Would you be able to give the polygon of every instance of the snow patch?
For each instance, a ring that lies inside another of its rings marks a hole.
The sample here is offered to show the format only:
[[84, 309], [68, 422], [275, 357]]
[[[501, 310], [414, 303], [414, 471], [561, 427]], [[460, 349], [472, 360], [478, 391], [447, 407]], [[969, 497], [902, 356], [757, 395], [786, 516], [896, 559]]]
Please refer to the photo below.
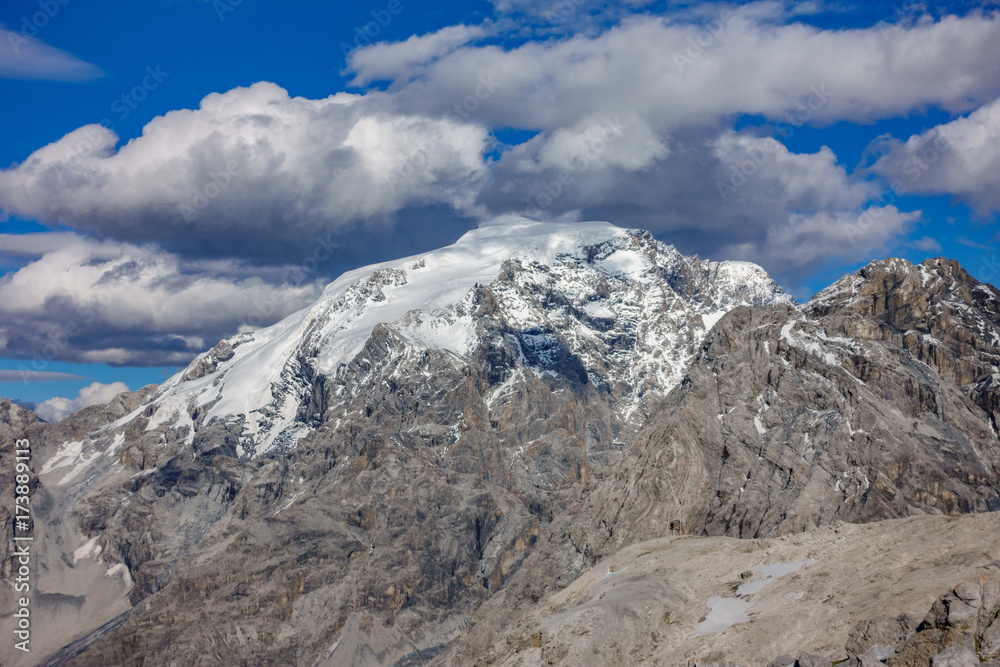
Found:
[[759, 592], [777, 578], [795, 571], [816, 559], [811, 559], [789, 563], [777, 563], [770, 565], [759, 565], [752, 568], [764, 575], [760, 579], [740, 585], [736, 592], [737, 597], [712, 597], [706, 603], [710, 610], [704, 621], [698, 625], [690, 637], [712, 634], [724, 631], [737, 624], [750, 621], [747, 612], [753, 603], [742, 598], [748, 595]]
[[95, 559], [100, 555], [102, 549], [98, 541], [98, 537], [95, 536], [76, 549], [73, 553], [73, 564], [84, 558]]

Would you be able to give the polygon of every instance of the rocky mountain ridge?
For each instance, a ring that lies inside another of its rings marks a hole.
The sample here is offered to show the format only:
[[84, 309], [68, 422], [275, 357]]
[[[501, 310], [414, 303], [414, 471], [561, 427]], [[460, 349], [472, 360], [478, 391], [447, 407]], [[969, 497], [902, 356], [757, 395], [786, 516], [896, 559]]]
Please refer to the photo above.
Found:
[[[376, 664], [427, 659], [460, 633], [474, 608], [503, 586], [532, 549], [543, 526], [572, 502], [577, 488], [616, 457], [621, 445], [675, 384], [712, 323], [733, 306], [792, 301], [759, 267], [737, 262], [713, 263], [685, 257], [643, 232], [623, 230], [604, 223], [545, 225], [517, 218], [483, 226], [444, 250], [351, 272], [332, 284], [316, 305], [270, 328], [225, 340], [159, 388], [153, 387], [40, 429], [39, 480], [46, 499], [38, 519], [60, 535], [43, 567], [62, 574], [44, 612], [69, 640], [127, 610], [121, 626], [92, 637], [59, 660], [80, 663], [138, 661], [150, 656], [180, 664], [217, 664], [219, 660], [294, 662], [300, 655], [331, 664]], [[116, 599], [105, 614], [79, 614], [93, 596]], [[184, 632], [209, 621], [211, 635]], [[87, 586], [65, 584], [77, 571]]]
[[[599, 223], [552, 225], [505, 218], [476, 230], [449, 248], [352, 272], [332, 284], [318, 304], [272, 327], [223, 341], [161, 387], [149, 387], [49, 426], [8, 402], [0, 408], [0, 446], [27, 430], [38, 443], [37, 529], [46, 546], [39, 560], [48, 585], [37, 616], [52, 639], [52, 664], [420, 664], [558, 664], [570, 655], [555, 647], [525, 655], [518, 628], [530, 628], [538, 604], [575, 588], [586, 573], [649, 539], [676, 539], [676, 533], [757, 540], [824, 530], [834, 522], [878, 522], [911, 515], [989, 512], [1000, 507], [1000, 453], [996, 433], [1000, 294], [946, 260], [874, 262], [797, 307], [757, 266], [684, 257], [648, 234]], [[653, 626], [646, 638], [668, 657], [683, 637]], [[671, 594], [646, 601], [643, 615], [668, 603]], [[588, 610], [629, 610], [596, 598]], [[655, 655], [637, 645], [617, 661]], [[959, 545], [937, 546], [943, 559]]]
[[604, 479], [596, 480], [577, 508], [553, 522], [505, 591], [477, 616], [473, 629], [450, 647], [444, 664], [461, 664], [461, 656], [482, 655], [493, 640], [509, 632], [538, 601], [555, 594], [583, 572], [633, 544], [675, 532], [753, 538], [795, 534], [839, 521], [872, 522], [918, 514], [957, 514], [1000, 510], [1000, 449], [995, 428], [995, 377], [1000, 359], [1000, 292], [973, 279], [954, 262], [933, 259], [916, 266], [902, 260], [876, 261], [801, 305], [734, 309], [713, 328], [683, 380], [628, 445]]

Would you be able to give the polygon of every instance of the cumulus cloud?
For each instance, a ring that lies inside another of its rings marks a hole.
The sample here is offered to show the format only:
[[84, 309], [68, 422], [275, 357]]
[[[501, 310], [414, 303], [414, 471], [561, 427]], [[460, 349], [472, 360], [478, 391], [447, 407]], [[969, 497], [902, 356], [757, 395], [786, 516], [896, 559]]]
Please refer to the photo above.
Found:
[[1000, 97], [976, 110], [967, 116], [933, 128], [921, 134], [912, 136], [904, 142], [893, 138], [887, 138], [875, 144], [871, 150], [879, 155], [870, 170], [888, 179], [894, 191], [903, 194], [950, 194], [970, 204], [982, 214], [1000, 211]]
[[95, 382], [79, 390], [78, 396], [73, 399], [54, 397], [40, 403], [34, 408], [37, 415], [42, 419], [50, 423], [57, 422], [87, 407], [109, 403], [115, 396], [121, 393], [130, 391], [128, 385], [123, 382], [115, 382], [108, 384]]
[[[683, 16], [634, 15], [613, 26], [505, 47], [490, 40], [503, 26], [455, 26], [404, 41], [355, 49], [348, 63], [357, 85], [387, 80], [386, 90], [305, 100], [267, 82], [207, 96], [197, 109], [173, 111], [151, 121], [140, 136], [126, 143], [102, 126], [84, 126], [0, 173], [1, 211], [84, 230], [94, 238], [63, 234], [44, 239], [3, 237], [0, 253], [22, 267], [0, 279], [0, 351], [30, 357], [84, 312], [95, 315], [57, 347], [60, 358], [119, 363], [180, 363], [244, 323], [256, 300], [280, 299], [272, 318], [306, 302], [311, 292], [302, 284], [280, 287], [285, 264], [308, 258], [319, 241], [343, 268], [443, 244], [485, 217], [515, 211], [544, 219], [603, 219], [660, 233], [689, 253], [753, 259], [788, 281], [810, 274], [821, 256], [859, 262], [913, 230], [920, 216], [888, 206], [870, 173], [849, 174], [829, 148], [795, 154], [777, 139], [729, 129], [741, 114], [763, 116], [778, 137], [801, 126], [890, 118], [932, 107], [963, 114], [1000, 95], [1000, 18], [991, 13], [913, 19], [897, 26], [834, 30], [785, 21], [819, 5], [761, 2], [742, 7], [692, 5]], [[995, 102], [954, 124], [953, 148], [935, 166], [953, 175], [949, 190], [987, 207], [997, 203], [987, 188], [995, 138]], [[891, 144], [873, 172], [893, 176], [893, 164], [905, 166], [909, 142]], [[506, 0], [497, 8], [506, 13], [558, 11], [559, 5]], [[509, 147], [490, 135], [502, 129], [527, 130], [534, 138]], [[590, 3], [571, 1], [575, 9], [592, 15]], [[928, 175], [918, 187], [944, 188]], [[97, 303], [95, 294], [113, 294], [109, 303]]]
[[79, 237], [41, 255], [18, 270], [0, 278], [0, 353], [6, 356], [51, 360], [143, 365], [181, 365], [222, 338], [241, 330], [268, 324], [313, 302], [321, 290], [321, 285], [290, 269], [281, 285], [264, 279], [251, 267], [235, 262], [213, 262], [198, 264], [144, 245], [118, 244], [112, 257], [112, 243], [95, 243]]
[[[359, 81], [389, 78], [390, 89], [358, 95], [341, 93], [317, 101], [293, 96], [267, 82], [207, 96], [197, 109], [172, 111], [148, 123], [142, 135], [119, 147], [116, 134], [97, 125], [82, 127], [0, 174], [0, 209], [7, 213], [70, 226], [127, 242], [157, 242], [185, 255], [257, 258], [272, 262], [292, 261], [307, 251], [318, 234], [337, 236], [345, 248], [373, 239], [389, 226], [412, 241], [424, 232], [410, 221], [416, 211], [445, 211], [468, 222], [496, 211], [489, 204], [526, 196], [524, 179], [570, 168], [576, 155], [599, 138], [604, 122], [621, 120], [627, 129], [587, 167], [592, 182], [608, 176], [613, 188], [596, 185], [587, 204], [611, 209], [612, 200], [597, 196], [661, 179], [685, 136], [700, 128], [716, 134], [737, 114], [761, 114], [779, 125], [877, 119], [932, 105], [961, 112], [1000, 93], [1000, 19], [979, 14], [913, 22], [886, 35], [884, 28], [825, 30], [802, 24], [783, 25], [763, 20], [760, 6], [755, 13], [745, 9], [691, 23], [650, 16], [636, 16], [600, 33], [525, 43], [513, 48], [469, 43], [483, 34], [484, 27], [457, 26], [395, 44], [378, 44], [355, 51], [350, 64]], [[529, 145], [510, 148], [498, 162], [486, 157], [496, 148], [488, 128], [521, 128], [539, 132]]]
[[794, 213], [766, 228], [764, 238], [757, 242], [724, 246], [720, 251], [723, 256], [751, 260], [768, 267], [778, 275], [800, 275], [824, 266], [867, 259], [880, 253], [901, 237], [920, 217], [920, 212], [901, 212], [894, 206], [873, 206], [858, 212], [823, 212], [807, 215]]
[[493, 211], [515, 210], [537, 218], [611, 220], [620, 225], [650, 229], [687, 251], [718, 259], [737, 258], [757, 261], [791, 287], [815, 270], [818, 256], [848, 262], [861, 261], [901, 240], [920, 216], [885, 207], [880, 188], [874, 182], [850, 175], [830, 148], [824, 147], [813, 153], [794, 153], [774, 138], [733, 131], [682, 130], [671, 137], [670, 150], [636, 171], [608, 161], [604, 155], [614, 153], [617, 141], [627, 142], [627, 126], [619, 137], [610, 131], [566, 155], [567, 159], [543, 160], [548, 145], [538, 137], [504, 155], [494, 168], [495, 186], [483, 195], [483, 204]]
[[0, 22], [0, 77], [15, 79], [34, 79], [64, 81], [88, 81], [104, 75], [96, 66], [81, 60], [72, 54], [48, 45], [33, 36], [38, 29], [26, 18], [20, 30], [9, 30]]
[[814, 154], [799, 154], [789, 151], [782, 143], [771, 137], [761, 137], [729, 131], [720, 135], [712, 144], [712, 152], [721, 162], [724, 179], [715, 182], [720, 198], [745, 203], [782, 201], [792, 211], [822, 211], [852, 209], [859, 207], [878, 193], [878, 188], [870, 182], [850, 179], [843, 166], [838, 164], [836, 156], [826, 145]]
[[760, 219], [754, 226], [756, 236], [752, 240], [725, 244], [718, 250], [719, 256], [750, 260], [760, 263], [776, 274], [793, 280], [823, 265], [865, 260], [899, 242], [920, 218], [920, 212], [901, 212], [894, 206], [878, 205], [880, 190], [874, 183], [850, 177], [827, 146], [812, 154], [794, 154], [775, 139], [727, 131], [713, 142], [713, 153], [721, 162], [724, 179], [715, 182], [720, 197], [746, 211], [748, 206], [763, 210], [778, 202], [785, 215], [776, 212], [770, 219]]
[[714, 124], [735, 114], [759, 114], [780, 122], [789, 117], [822, 124], [843, 120], [866, 121], [903, 114], [933, 105], [960, 113], [1000, 94], [1000, 20], [995, 14], [921, 20], [888, 32], [884, 26], [844, 30], [826, 30], [799, 23], [781, 25], [715, 4], [716, 14], [694, 24], [650, 16], [633, 17], [602, 33], [526, 43], [507, 50], [492, 45], [460, 47], [415, 71], [409, 63], [390, 72], [384, 63], [369, 71], [361, 50], [351, 64], [360, 80], [392, 78], [401, 106], [437, 115], [468, 94], [484, 73], [494, 77], [503, 84], [476, 112], [477, 120], [493, 127], [516, 127], [551, 132], [572, 126], [587, 115], [610, 117], [632, 113], [644, 119], [658, 135], [689, 124]]
[[159, 241], [188, 253], [285, 259], [306, 251], [318, 233], [350, 234], [359, 227], [373, 228], [389, 223], [401, 209], [443, 205], [459, 211], [468, 206], [485, 166], [482, 157], [488, 143], [487, 129], [455, 119], [391, 111], [383, 96], [340, 93], [319, 101], [292, 97], [275, 84], [261, 83], [205, 97], [198, 109], [174, 111], [150, 121], [141, 136], [116, 149], [118, 136], [100, 125], [85, 126], [30, 155], [23, 163], [0, 173], [0, 207], [6, 212], [49, 222], [60, 222], [127, 241]]

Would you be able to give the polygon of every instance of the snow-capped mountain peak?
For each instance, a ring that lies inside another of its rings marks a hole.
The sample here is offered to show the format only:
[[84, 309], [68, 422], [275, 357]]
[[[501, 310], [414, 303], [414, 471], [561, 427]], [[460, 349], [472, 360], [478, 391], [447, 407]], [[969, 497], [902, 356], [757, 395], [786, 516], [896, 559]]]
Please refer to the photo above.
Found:
[[[744, 262], [710, 262], [684, 256], [673, 247], [657, 241], [647, 232], [623, 229], [605, 222], [546, 223], [506, 215], [473, 229], [448, 247], [347, 272], [328, 286], [316, 304], [270, 327], [224, 341], [165, 383], [151, 401], [157, 408], [145, 429], [166, 425], [195, 428], [190, 414], [198, 413], [201, 422], [243, 420], [241, 451], [259, 454], [275, 446], [291, 444], [311, 428], [300, 419], [302, 403], [309, 401], [315, 376], [334, 377], [362, 350], [377, 325], [385, 324], [412, 346], [449, 351], [462, 360], [487, 343], [515, 346], [514, 356], [536, 373], [559, 375], [555, 359], [572, 358], [584, 368], [580, 375], [611, 395], [623, 423], [642, 419], [655, 399], [674, 387], [705, 332], [727, 311], [739, 305], [792, 301], [758, 266]], [[477, 303], [480, 288], [488, 289], [495, 304], [487, 324]]]

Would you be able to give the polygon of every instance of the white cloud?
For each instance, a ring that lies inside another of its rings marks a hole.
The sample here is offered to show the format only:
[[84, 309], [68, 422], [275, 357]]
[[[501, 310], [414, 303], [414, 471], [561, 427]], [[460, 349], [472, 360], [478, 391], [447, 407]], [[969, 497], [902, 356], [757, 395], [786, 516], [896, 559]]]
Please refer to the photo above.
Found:
[[[11, 241], [4, 257], [37, 259], [0, 284], [0, 288], [44, 265], [49, 273], [63, 271], [93, 288], [127, 279], [119, 305], [109, 311], [104, 330], [126, 332], [121, 341], [95, 330], [72, 353], [123, 362], [151, 335], [158, 360], [188, 355], [200, 339], [209, 345], [214, 331], [230, 330], [245, 306], [217, 308], [217, 315], [189, 321], [180, 313], [179, 294], [233, 304], [234, 288], [254, 287], [247, 264], [237, 271], [229, 257], [276, 263], [301, 262], [318, 235], [341, 243], [340, 265], [372, 260], [372, 248], [405, 255], [434, 234], [454, 238], [472, 219], [513, 211], [560, 219], [597, 218], [668, 234], [684, 248], [721, 258], [732, 251], [763, 262], [771, 270], [808, 274], [813, 250], [826, 244], [831, 255], [853, 261], [894, 243], [917, 217], [876, 202], [880, 188], [865, 173], [849, 175], [830, 148], [797, 155], [775, 140], [730, 131], [734, 118], [750, 113], [770, 119], [779, 133], [843, 120], [863, 122], [909, 114], [930, 107], [961, 114], [1000, 95], [1000, 19], [993, 13], [908, 18], [898, 26], [834, 30], [784, 22], [797, 13], [818, 11], [822, 5], [774, 2], [736, 6], [689, 5], [684, 16], [635, 15], [614, 26], [543, 40], [518, 40], [511, 49], [480, 39], [505, 33], [499, 23], [452, 27], [397, 43], [381, 43], [354, 50], [349, 65], [358, 83], [389, 80], [386, 90], [305, 100], [267, 82], [207, 96], [198, 109], [173, 111], [151, 121], [140, 136], [119, 147], [117, 135], [96, 125], [81, 128], [0, 173], [0, 209], [11, 214], [70, 225], [116, 242], [87, 241], [84, 260], [74, 238]], [[997, 144], [989, 105], [965, 119], [974, 129], [954, 123], [969, 163], [955, 166], [951, 191], [992, 206], [988, 173], [996, 173], [987, 141]], [[19, 311], [38, 340], [58, 321], [54, 313], [87, 302], [88, 294], [43, 277], [38, 292], [50, 298]], [[515, 14], [558, 12], [560, 4], [508, 0], [498, 9]], [[518, 146], [498, 146], [489, 131], [514, 128], [538, 133]], [[838, 231], [869, 210], [882, 211], [881, 221], [847, 239]], [[164, 299], [178, 314], [162, 318], [134, 303], [135, 297]], [[8, 350], [29, 346], [8, 327], [0, 329]], [[280, 279], [270, 275], [256, 288], [273, 292]], [[154, 253], [146, 243], [157, 243], [177, 254]], [[596, 4], [570, 2], [582, 14]]]
[[712, 125], [737, 113], [758, 114], [780, 121], [790, 114], [810, 123], [830, 123], [841, 119], [864, 121], [894, 116], [932, 105], [960, 113], [1000, 93], [1000, 20], [994, 15], [947, 16], [937, 21], [923, 20], [887, 33], [883, 26], [846, 30], [824, 30], [804, 24], [774, 25], [740, 12], [725, 14], [720, 6], [717, 16], [703, 24], [673, 23], [660, 17], [639, 16], [598, 34], [529, 42], [508, 51], [491, 45], [461, 47], [416, 71], [409, 63], [390, 73], [384, 62], [369, 72], [361, 52], [352, 63], [360, 80], [393, 77], [397, 102], [408, 109], [440, 114], [468, 93], [480, 76], [489, 74], [504, 84], [477, 112], [477, 119], [489, 125], [553, 131], [571, 126], [585, 116], [611, 117], [633, 113], [644, 119], [658, 136], [684, 124]]
[[834, 211], [858, 208], [878, 193], [878, 188], [872, 183], [858, 180], [852, 181], [830, 148], [824, 146], [817, 153], [807, 154], [792, 153], [780, 142], [773, 138], [726, 131], [714, 141], [712, 146], [714, 155], [721, 161], [723, 178], [715, 184], [721, 198], [742, 202], [782, 201], [792, 211]]
[[84, 81], [94, 79], [104, 75], [99, 68], [78, 58], [74, 55], [48, 45], [36, 38], [27, 36], [33, 33], [26, 27], [29, 22], [25, 18], [25, 24], [20, 31], [9, 30], [0, 22], [0, 78], [53, 80], [62, 81]]
[[273, 257], [318, 232], [348, 231], [362, 223], [377, 227], [403, 208], [430, 205], [465, 206], [485, 165], [482, 159], [490, 135], [484, 128], [457, 120], [390, 111], [385, 96], [339, 94], [320, 100], [293, 98], [275, 84], [262, 83], [205, 97], [198, 109], [173, 111], [151, 121], [140, 136], [115, 150], [117, 135], [98, 125], [85, 126], [34, 153], [18, 166], [0, 172], [0, 208], [7, 212], [48, 222], [60, 222], [120, 238], [162, 241], [186, 248], [233, 248], [233, 255]]
[[936, 127], [921, 134], [911, 136], [905, 143], [895, 139], [887, 139], [874, 145], [873, 150], [883, 153], [870, 169], [889, 180], [893, 190], [901, 194], [951, 194], [970, 204], [982, 213], [1000, 210], [1000, 97], [976, 110], [967, 116]]
[[398, 77], [400, 72], [407, 72], [407, 78], [414, 76], [419, 68], [453, 51], [457, 48], [481, 37], [488, 33], [483, 26], [455, 25], [421, 36], [414, 35], [402, 42], [381, 42], [353, 51], [348, 62], [350, 68], [361, 73], [352, 81], [353, 85], [362, 86], [374, 80]]
[[80, 390], [77, 397], [73, 399], [58, 397], [51, 398], [38, 404], [35, 411], [41, 419], [51, 423], [59, 421], [87, 407], [109, 403], [116, 396], [121, 393], [130, 391], [128, 385], [123, 382], [115, 382], [108, 384], [94, 382]]
[[935, 239], [925, 236], [920, 238], [919, 238], [912, 241], [912, 245], [918, 249], [926, 252], [939, 253], [943, 250], [941, 246]]
[[322, 287], [313, 281], [297, 285], [298, 274], [284, 273], [293, 281], [279, 286], [251, 274], [259, 272], [240, 263], [216, 261], [200, 264], [144, 246], [120, 243], [111, 257], [111, 243], [97, 244], [78, 237], [77, 241], [49, 251], [18, 270], [0, 278], [0, 352], [8, 356], [122, 364], [168, 365], [186, 363], [192, 356], [240, 329], [268, 324], [313, 302]]
[[920, 212], [901, 212], [894, 206], [879, 207], [875, 206], [859, 212], [821, 212], [810, 215], [792, 213], [787, 219], [776, 221], [767, 228], [765, 238], [760, 242], [725, 246], [720, 251], [722, 256], [746, 259], [760, 263], [777, 273], [806, 273], [831, 264], [863, 261], [876, 256], [899, 240], [920, 217]]
[[45, 382], [75, 380], [86, 379], [82, 376], [68, 373], [25, 370], [14, 370], [0, 369], [0, 382]]
[[617, 116], [613, 118], [584, 118], [569, 127], [557, 129], [541, 143], [534, 159], [521, 161], [517, 167], [523, 171], [539, 171], [547, 168], [562, 169], [577, 169], [583, 156], [591, 156], [587, 167], [596, 169], [617, 167], [631, 172], [649, 167], [655, 161], [665, 157], [670, 153], [665, 140], [657, 137], [644, 120], [639, 118]]
[[0, 234], [0, 256], [13, 257], [40, 257], [50, 252], [66, 248], [87, 245], [91, 256], [95, 258], [108, 259], [118, 256], [120, 252], [119, 246], [114, 243], [88, 240], [73, 232], [49, 232], [45, 233], [7, 234]]

